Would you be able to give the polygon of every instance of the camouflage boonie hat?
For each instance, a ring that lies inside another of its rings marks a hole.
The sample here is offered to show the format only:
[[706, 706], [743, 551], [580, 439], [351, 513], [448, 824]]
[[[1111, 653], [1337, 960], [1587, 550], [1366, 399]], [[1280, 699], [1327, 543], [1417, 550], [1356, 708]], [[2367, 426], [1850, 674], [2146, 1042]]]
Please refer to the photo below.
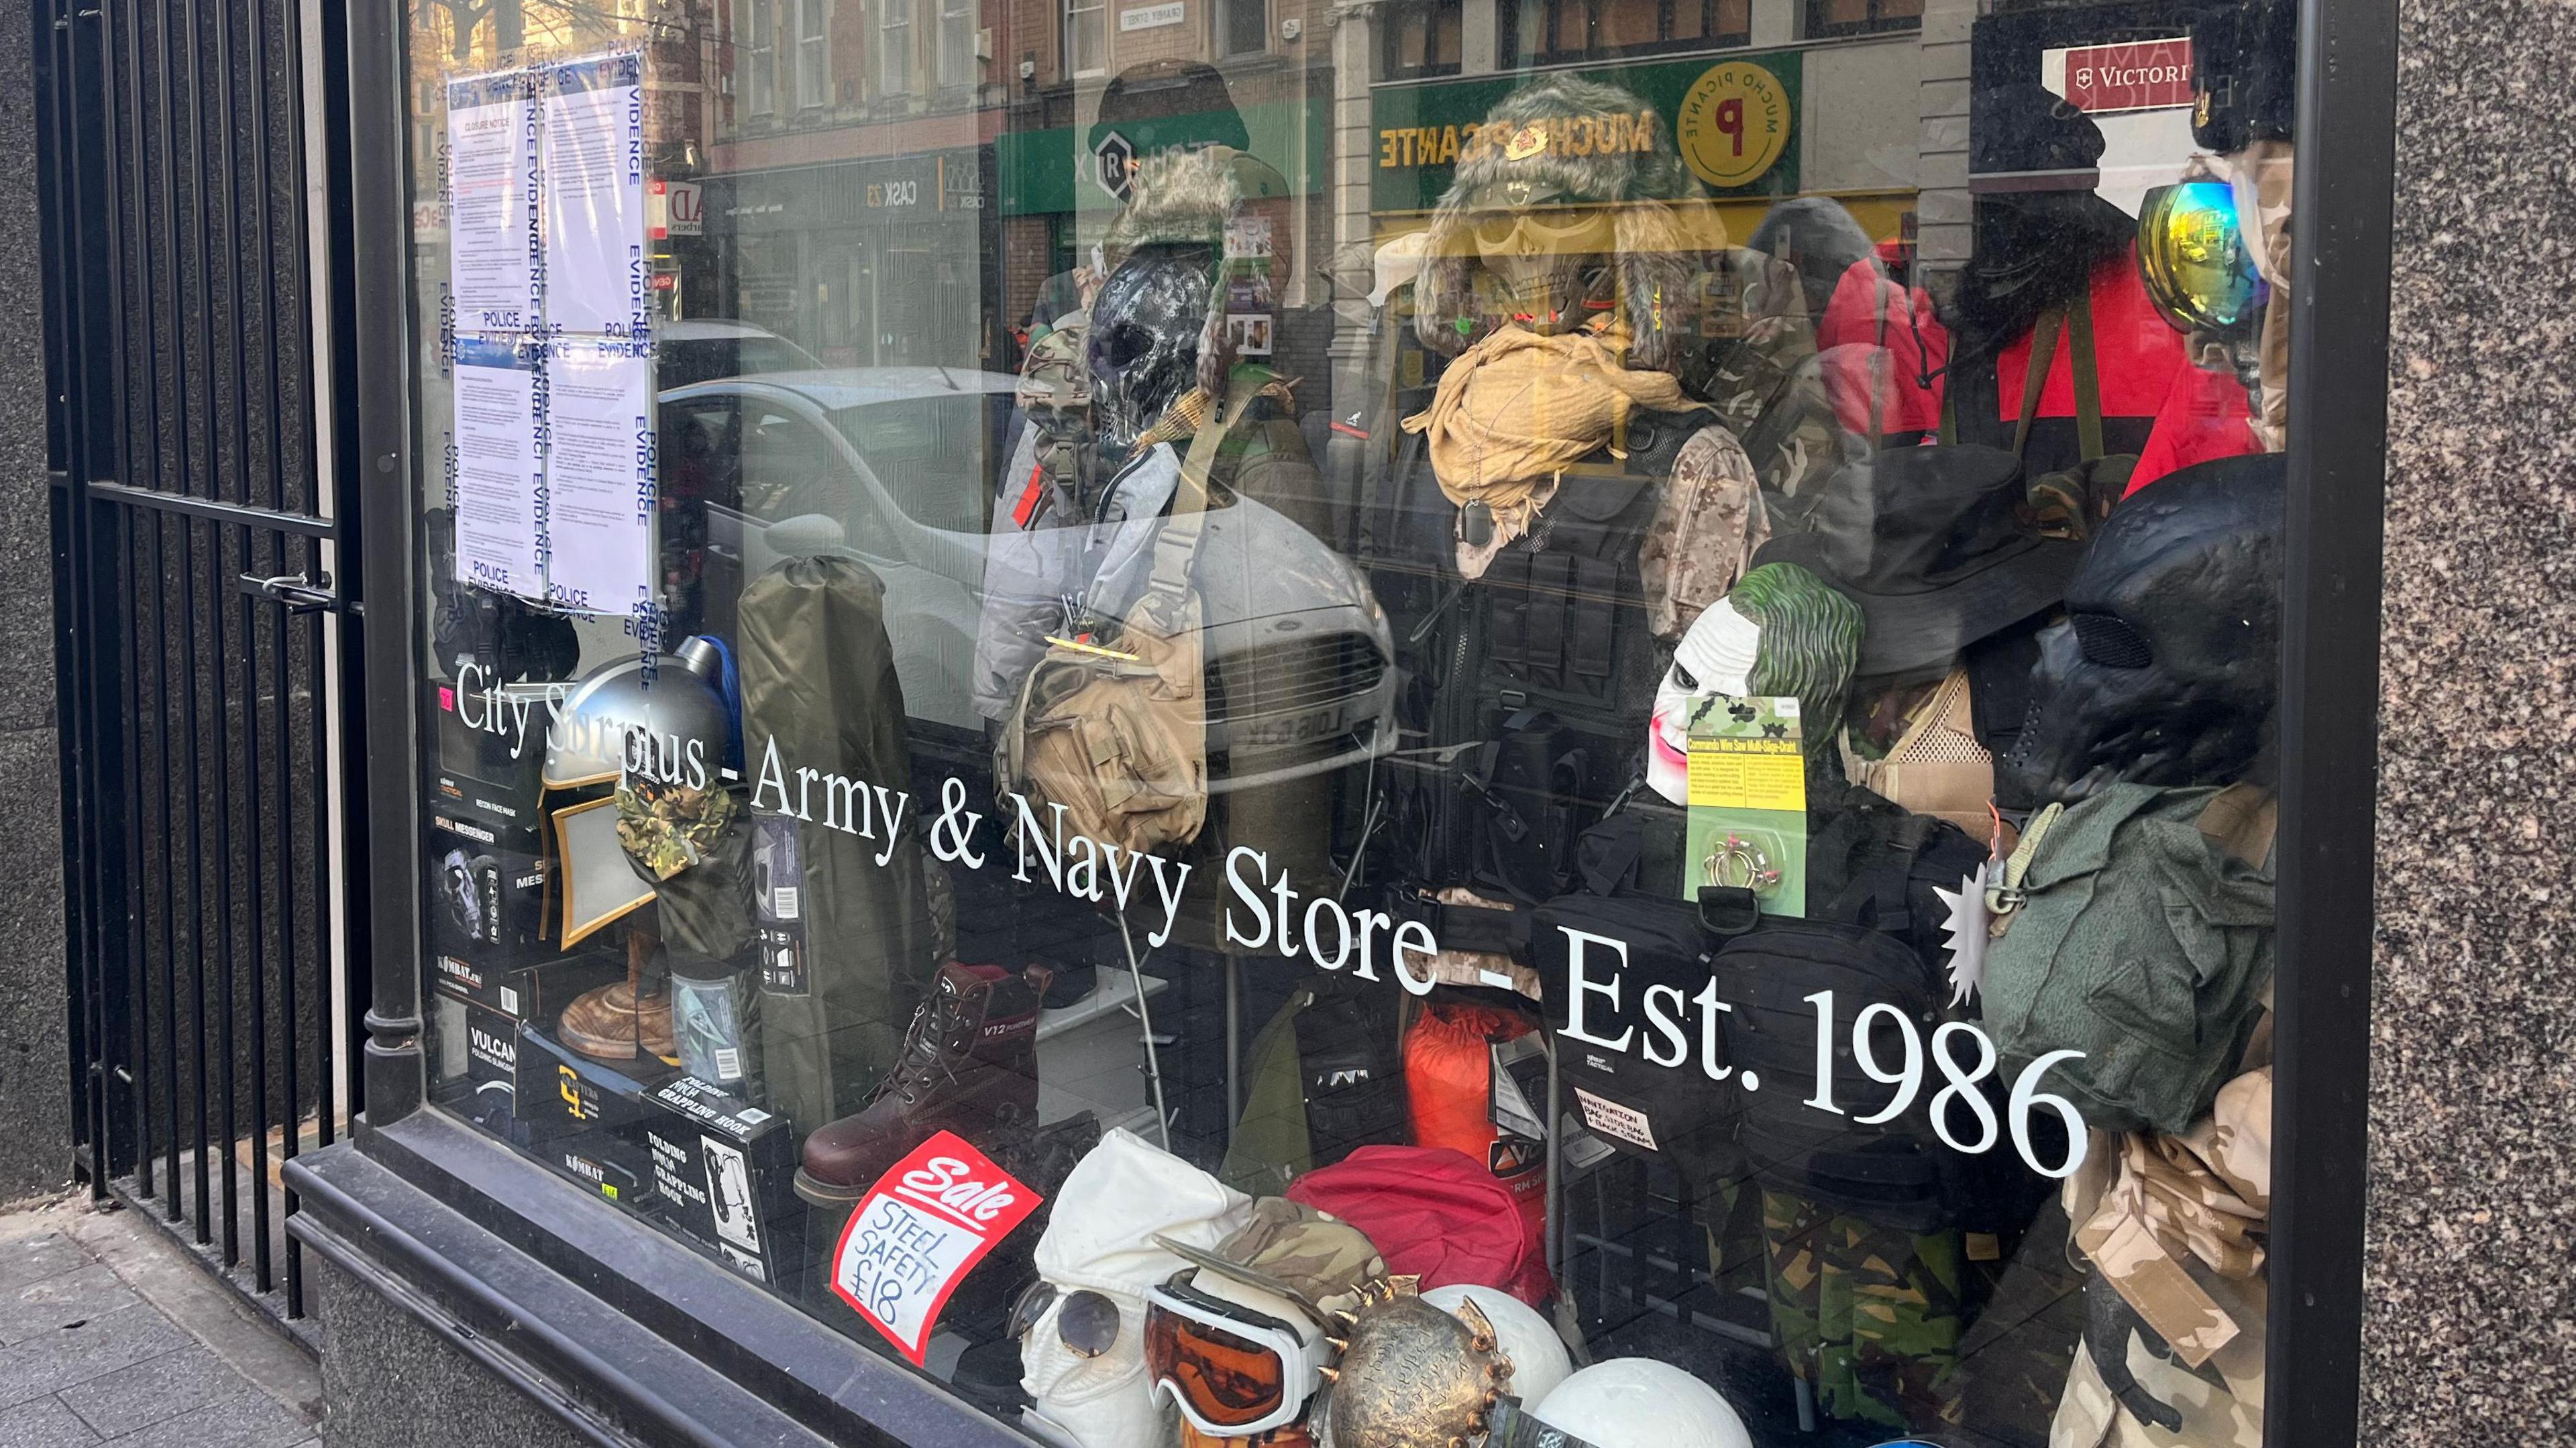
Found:
[[1355, 1310], [1362, 1301], [1362, 1287], [1386, 1279], [1386, 1265], [1369, 1239], [1355, 1228], [1313, 1208], [1284, 1198], [1256, 1198], [1247, 1224], [1218, 1243], [1213, 1253], [1157, 1236], [1156, 1243], [1206, 1271], [1331, 1312]]
[[720, 786], [693, 787], [660, 783], [630, 773], [615, 792], [618, 839], [629, 857], [655, 881], [668, 881], [697, 862], [711, 850], [734, 818], [737, 805], [732, 795]]
[[1090, 399], [1088, 373], [1084, 357], [1089, 320], [1088, 311], [1076, 311], [1060, 319], [1049, 332], [1030, 344], [1022, 364], [1017, 394], [1023, 406], [1049, 405], [1059, 408], [1087, 406]]

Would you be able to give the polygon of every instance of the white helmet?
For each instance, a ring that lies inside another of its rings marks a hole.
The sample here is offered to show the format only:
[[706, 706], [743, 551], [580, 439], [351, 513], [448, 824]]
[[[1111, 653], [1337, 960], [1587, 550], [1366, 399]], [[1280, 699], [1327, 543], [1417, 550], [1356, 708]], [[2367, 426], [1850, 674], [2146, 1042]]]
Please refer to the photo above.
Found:
[[1752, 1448], [1752, 1440], [1741, 1419], [1716, 1391], [1683, 1369], [1647, 1358], [1618, 1358], [1574, 1372], [1529, 1411], [1534, 1418], [1599, 1448]]
[[1570, 1357], [1562, 1341], [1541, 1313], [1500, 1289], [1455, 1283], [1421, 1293], [1424, 1301], [1455, 1316], [1462, 1304], [1472, 1301], [1494, 1328], [1500, 1350], [1514, 1368], [1506, 1390], [1528, 1404], [1544, 1399], [1571, 1371]]

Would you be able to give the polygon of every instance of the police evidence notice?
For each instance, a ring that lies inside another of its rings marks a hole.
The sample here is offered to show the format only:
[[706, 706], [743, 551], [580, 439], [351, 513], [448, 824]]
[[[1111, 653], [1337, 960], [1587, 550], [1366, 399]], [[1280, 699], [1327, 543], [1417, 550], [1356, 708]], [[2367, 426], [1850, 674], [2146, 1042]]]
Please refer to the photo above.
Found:
[[558, 338], [550, 347], [546, 392], [547, 598], [556, 608], [624, 616], [652, 598], [653, 526], [656, 487], [653, 418], [653, 364], [636, 343], [617, 339]]
[[536, 201], [539, 183], [539, 108], [533, 80], [526, 71], [458, 79], [448, 84], [447, 217], [449, 230], [451, 291], [459, 330], [507, 330], [533, 326], [538, 319], [535, 293]]
[[650, 331], [645, 226], [643, 99], [640, 54], [621, 52], [552, 66], [545, 73], [543, 188], [546, 326], [554, 332], [628, 337]]
[[543, 599], [547, 520], [539, 426], [541, 386], [536, 344], [480, 338], [458, 339], [451, 441], [457, 577], [463, 582], [532, 599]]

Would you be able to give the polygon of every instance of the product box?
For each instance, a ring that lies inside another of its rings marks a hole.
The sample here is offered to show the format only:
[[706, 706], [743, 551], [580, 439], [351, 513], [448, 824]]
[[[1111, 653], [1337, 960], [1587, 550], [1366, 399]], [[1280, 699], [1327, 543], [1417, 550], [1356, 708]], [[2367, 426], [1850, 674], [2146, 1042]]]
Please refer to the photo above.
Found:
[[678, 1076], [648, 1091], [643, 1135], [664, 1220], [701, 1242], [747, 1278], [774, 1284], [795, 1282], [804, 1268], [806, 1206], [792, 1191], [800, 1143], [785, 1117], [765, 1111], [692, 1077]]
[[513, 848], [537, 850], [542, 821], [543, 768], [549, 722], [548, 691], [562, 691], [563, 685], [499, 685], [480, 678], [481, 670], [469, 668], [466, 682], [431, 680], [427, 686], [435, 703], [433, 800], [437, 809], [470, 817], [507, 838]]
[[515, 1066], [518, 1117], [529, 1127], [532, 1140], [550, 1141], [571, 1131], [634, 1127], [655, 1114], [647, 1093], [678, 1075], [676, 1069], [647, 1054], [625, 1062], [596, 1061], [563, 1045], [546, 1025], [523, 1021], [518, 1028], [519, 1049]]
[[608, 1199], [631, 1208], [647, 1207], [655, 1201], [656, 1185], [649, 1152], [639, 1127], [588, 1130], [550, 1143], [549, 1161]]
[[[518, 1021], [549, 1024], [565, 1006], [590, 989], [622, 978], [624, 964], [606, 953], [587, 951], [517, 964], [524, 952], [486, 951], [474, 955], [440, 952], [430, 956], [430, 979], [435, 992]], [[487, 964], [497, 954], [503, 963]]]
[[433, 811], [426, 833], [427, 897], [434, 948], [489, 959], [494, 948], [535, 946], [543, 939], [553, 862], [513, 827], [498, 827], [459, 811]]
[[445, 1105], [490, 1130], [509, 1136], [515, 1115], [518, 1023], [513, 1019], [450, 996], [438, 996], [431, 999], [438, 1055], [439, 1100]]

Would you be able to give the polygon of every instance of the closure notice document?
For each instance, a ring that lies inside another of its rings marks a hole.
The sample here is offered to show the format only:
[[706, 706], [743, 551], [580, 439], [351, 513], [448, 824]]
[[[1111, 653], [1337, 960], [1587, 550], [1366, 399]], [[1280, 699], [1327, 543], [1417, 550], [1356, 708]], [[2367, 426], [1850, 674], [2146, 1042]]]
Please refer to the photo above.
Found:
[[463, 582], [532, 599], [543, 600], [547, 518], [539, 440], [540, 380], [535, 343], [461, 337], [457, 343], [452, 442], [457, 577]]
[[623, 615], [652, 599], [652, 527], [656, 500], [653, 363], [638, 343], [619, 339], [561, 338], [552, 345], [547, 377], [548, 600], [559, 608]]
[[511, 330], [535, 325], [539, 317], [535, 292], [536, 202], [539, 185], [539, 106], [533, 79], [526, 71], [458, 79], [448, 84], [447, 218], [449, 230], [451, 291], [459, 331]]
[[640, 54], [624, 52], [564, 63], [545, 71], [543, 183], [545, 230], [546, 323], [553, 332], [624, 336], [650, 332], [649, 264], [645, 239], [643, 98]]

